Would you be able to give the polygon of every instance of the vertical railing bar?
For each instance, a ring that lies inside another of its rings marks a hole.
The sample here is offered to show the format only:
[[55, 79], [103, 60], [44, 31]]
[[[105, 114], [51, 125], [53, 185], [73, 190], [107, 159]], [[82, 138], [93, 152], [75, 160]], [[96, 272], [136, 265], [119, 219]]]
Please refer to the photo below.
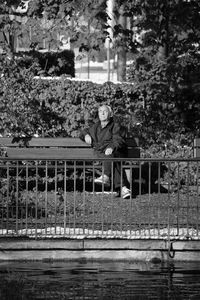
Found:
[[160, 237], [160, 218], [161, 208], [160, 204], [161, 200], [161, 193], [160, 189], [161, 181], [161, 165], [162, 165], [159, 161], [158, 166], [158, 210], [157, 214], [158, 220], [158, 237]]
[[46, 159], [45, 166], [45, 236], [47, 236], [47, 227], [48, 211], [48, 162]]
[[149, 177], [148, 192], [149, 200], [148, 198], [149, 217], [149, 222], [148, 226], [149, 230], [149, 239], [151, 235], [151, 224], [150, 226], [151, 222], [150, 218], [151, 214], [151, 161], [149, 161], [149, 169], [148, 167], [149, 171], [149, 176], [147, 177]]
[[66, 202], [67, 196], [66, 191], [67, 185], [66, 187], [67, 183], [67, 175], [66, 177], [67, 170], [66, 159], [64, 162], [64, 206], [63, 210], [64, 214], [64, 221], [63, 219], [64, 223], [64, 236], [66, 236], [66, 220], [67, 222], [66, 217], [66, 212], [67, 214], [66, 209], [66, 204], [67, 200]]
[[189, 167], [190, 165], [188, 160], [187, 165], [187, 236], [189, 236]]
[[[3, 197], [2, 202], [0, 200], [1, 214], [2, 212], [1, 217], [1, 227], [3, 230], [4, 226], [4, 214], [7, 212], [3, 210], [5, 210], [5, 206], [4, 204], [5, 200]], [[3, 172], [2, 174], [2, 178], [1, 175], [1, 170], [0, 171], [0, 182], [3, 181]], [[2, 234], [4, 234], [3, 232], [2, 230]], [[1, 165], [0, 166], [1, 169]], [[1, 164], [1, 161], [0, 163]], [[7, 183], [7, 180], [6, 181]], [[7, 226], [6, 227], [7, 229]]]
[[[22, 232], [21, 230], [22, 228], [22, 212], [23, 210], [22, 203], [20, 195], [20, 173], [22, 172], [20, 168], [20, 164], [18, 165], [19, 169], [18, 176], [19, 177], [18, 186], [18, 196], [19, 194], [18, 199], [18, 230], [20, 230]], [[20, 233], [22, 234], [24, 233], [22, 233]]]
[[[120, 213], [121, 211], [120, 218], [120, 231], [122, 236], [123, 225], [122, 218], [123, 213], [122, 212], [123, 206], [122, 208], [122, 203], [123, 199], [121, 194], [120, 196]], [[122, 192], [123, 178], [123, 174], [122, 161], [120, 161], [120, 166], [121, 172], [120, 170], [121, 177], [120, 192], [120, 193]]]
[[[1, 216], [1, 228], [3, 228], [4, 224], [4, 220], [3, 222], [4, 218], [4, 207], [5, 207], [4, 203], [5, 199], [3, 197], [2, 202], [0, 200], [0, 204]], [[0, 183], [2, 181], [3, 177], [1, 179], [1, 170], [0, 171]], [[3, 235], [3, 230], [2, 233]], [[0, 166], [1, 169], [1, 165]], [[1, 161], [0, 163], [1, 164]]]
[[111, 233], [113, 236], [113, 213], [114, 197], [113, 193], [114, 191], [114, 163], [112, 160], [111, 167], [111, 225], [110, 230], [111, 228]]
[[85, 236], [85, 216], [86, 208], [85, 210], [86, 198], [86, 162], [84, 159], [84, 163], [83, 165], [84, 169], [83, 176], [83, 233]]
[[26, 220], [25, 221], [25, 229], [27, 235], [28, 227], [28, 179], [29, 181], [28, 172], [28, 163], [26, 160], [26, 203], [25, 212], [26, 210], [25, 216]]
[[9, 162], [7, 161], [7, 182], [6, 180], [7, 184], [7, 207], [6, 222], [6, 232], [8, 235], [8, 228], [9, 212], [9, 193], [10, 183], [9, 168]]
[[[142, 195], [142, 163], [143, 162], [139, 161], [139, 193], [140, 203], [142, 203], [141, 199]], [[139, 227], [139, 234], [141, 238], [142, 228], [141, 222], [139, 219], [139, 225], [138, 223]]]
[[[32, 236], [34, 230], [33, 225], [33, 212], [34, 208], [31, 204], [29, 211], [28, 222], [29, 220], [28, 224], [29, 223], [28, 225], [30, 226], [29, 231]], [[30, 169], [31, 178], [33, 177], [34, 179], [34, 173], [35, 169], [33, 165], [33, 162], [29, 162], [27, 160], [27, 163], [29, 163], [30, 166], [29, 171]]]
[[133, 196], [132, 198], [133, 192], [133, 177], [132, 179], [133, 172], [133, 168], [132, 161], [130, 165], [129, 164], [130, 168], [130, 189], [131, 193], [130, 200], [130, 209], [129, 216], [130, 220], [129, 225], [129, 233], [131, 237], [132, 231], [132, 218], [131, 218], [133, 210]]
[[[1, 216], [1, 228], [3, 229], [4, 227], [4, 210], [5, 206], [4, 203], [5, 199], [3, 197], [2, 202], [0, 201]], [[1, 179], [1, 170], [0, 171], [0, 183], [2, 181], [3, 177]], [[3, 232], [2, 230], [2, 235], [3, 233]], [[0, 166], [1, 169], [1, 165]], [[1, 164], [1, 161], [0, 163]]]
[[[48, 185], [49, 179], [48, 179], [50, 168], [51, 170], [51, 162], [47, 160], [45, 162], [45, 192], [44, 199], [45, 197], [44, 201], [45, 200], [44, 206], [45, 212], [45, 236], [49, 236], [47, 235], [50, 233], [51, 229], [50, 230], [51, 226], [51, 215], [53, 214], [49, 213], [48, 212]], [[48, 233], [47, 229], [49, 226], [49, 233]]]
[[180, 217], [180, 164], [178, 161], [178, 190], [177, 199], [178, 197], [177, 206], [177, 236], [179, 236], [180, 224], [179, 225], [180, 219], [179, 221]]
[[92, 161], [92, 217], [93, 215], [92, 220], [93, 218], [92, 225], [92, 233], [94, 236], [95, 225], [96, 221], [95, 223], [95, 181], [94, 183], [95, 177], [95, 170], [94, 165], [95, 161]]
[[139, 193], [140, 201], [141, 203], [142, 189], [142, 163], [143, 162], [139, 161]]
[[171, 187], [170, 180], [171, 164], [171, 162], [168, 162], [168, 203], [167, 201], [168, 205], [167, 203], [168, 213], [168, 246], [170, 243], [170, 211], [171, 205], [170, 200], [171, 202], [170, 191]]
[[35, 162], [36, 166], [36, 186], [35, 193], [36, 195], [35, 200], [36, 198], [35, 203], [35, 239], [37, 239], [37, 220], [38, 222], [37, 218], [38, 214], [37, 215], [38, 209], [38, 161]]
[[[74, 162], [74, 196], [73, 211], [73, 233], [75, 236], [76, 230], [76, 163], [77, 163], [75, 159]], [[70, 229], [70, 204], [69, 206], [69, 231]], [[84, 178], [83, 179], [84, 181]]]
[[103, 205], [104, 211], [103, 209], [104, 223], [103, 221], [104, 227], [103, 236], [106, 237], [107, 235], [107, 228], [108, 226], [106, 222], [107, 213], [106, 215], [107, 211], [105, 204], [105, 200], [106, 194], [104, 194]]
[[199, 196], [199, 161], [197, 161], [197, 174], [196, 179], [197, 177], [196, 181], [197, 179], [197, 189], [196, 204], [196, 224], [197, 236], [199, 236], [199, 202], [198, 198], [199, 200], [198, 194]]
[[17, 161], [16, 172], [16, 233], [18, 236], [18, 210], [19, 208], [18, 206], [19, 202], [18, 204], [19, 200], [19, 179], [18, 175], [19, 169], [19, 161]]
[[[101, 234], [103, 237], [104, 223], [104, 192], [105, 190], [104, 181], [102, 185], [102, 189], [101, 204]], [[102, 163], [102, 175], [104, 178], [104, 160]]]
[[[107, 209], [104, 211], [105, 219], [105, 223], [104, 221], [105, 227], [104, 226], [105, 236], [108, 236], [108, 230], [109, 226], [108, 221], [108, 213], [109, 215], [108, 211], [108, 207], [106, 206]], [[113, 197], [112, 192], [112, 178], [111, 180], [112, 175], [111, 173], [110, 177], [110, 181], [111, 179], [110, 184], [110, 189], [111, 195], [110, 193], [111, 201], [112, 203], [112, 195]], [[111, 162], [111, 170], [112, 168], [112, 160]], [[106, 221], [107, 219], [107, 223]]]
[[55, 213], [54, 220], [54, 234], [57, 235], [57, 184], [58, 168], [58, 163], [56, 159], [55, 164], [55, 180], [54, 185], [55, 189], [54, 196], [55, 207], [53, 208], [55, 208], [54, 215]]

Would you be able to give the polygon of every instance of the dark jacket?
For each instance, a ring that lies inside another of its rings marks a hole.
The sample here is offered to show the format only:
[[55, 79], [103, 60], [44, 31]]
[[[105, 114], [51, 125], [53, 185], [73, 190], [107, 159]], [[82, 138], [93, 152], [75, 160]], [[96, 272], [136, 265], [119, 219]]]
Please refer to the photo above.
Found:
[[100, 120], [89, 128], [87, 128], [80, 133], [80, 137], [83, 141], [84, 139], [86, 134], [90, 135], [92, 139], [92, 147], [96, 150], [104, 153], [106, 148], [112, 148], [114, 152], [115, 151], [122, 151], [125, 147], [125, 132], [124, 128], [121, 127], [119, 123], [115, 121], [111, 118], [108, 124], [103, 128], [101, 126]]

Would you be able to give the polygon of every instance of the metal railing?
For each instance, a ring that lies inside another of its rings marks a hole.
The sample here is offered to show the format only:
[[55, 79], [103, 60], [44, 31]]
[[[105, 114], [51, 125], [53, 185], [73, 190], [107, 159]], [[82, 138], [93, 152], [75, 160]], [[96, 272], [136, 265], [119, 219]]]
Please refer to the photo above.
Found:
[[[104, 172], [104, 160], [79, 160], [28, 160], [20, 161], [16, 159], [1, 158], [0, 165], [0, 236], [19, 237], [29, 236], [35, 238], [56, 237], [79, 238], [98, 238], [143, 239], [200, 239], [200, 219], [199, 215], [200, 195], [199, 159], [131, 159], [127, 162], [122, 159], [112, 159], [111, 185], [97, 186], [94, 182], [94, 178]], [[129, 180], [131, 193], [130, 199], [124, 199], [119, 195], [117, 195], [113, 185], [114, 167], [116, 161], [120, 162], [121, 170], [124, 169]]]

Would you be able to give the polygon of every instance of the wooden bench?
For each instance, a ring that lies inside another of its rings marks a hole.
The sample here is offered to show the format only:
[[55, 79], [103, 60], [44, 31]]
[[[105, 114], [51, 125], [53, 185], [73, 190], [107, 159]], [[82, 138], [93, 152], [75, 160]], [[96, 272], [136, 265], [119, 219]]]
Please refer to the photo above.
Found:
[[[50, 160], [75, 159], [96, 159], [94, 152], [90, 145], [87, 144], [78, 138], [72, 138], [68, 137], [64, 138], [63, 137], [49, 138], [48, 137], [42, 138], [34, 138], [24, 137], [20, 138], [4, 137], [0, 137], [0, 148], [6, 153], [6, 157], [15, 159], [26, 160], [32, 160], [36, 159], [45, 160], [52, 159]], [[140, 153], [139, 140], [136, 138], [126, 138], [127, 148], [127, 153], [125, 158], [140, 158]]]
[[194, 158], [200, 158], [200, 138], [195, 138], [194, 141], [193, 148], [194, 154]]

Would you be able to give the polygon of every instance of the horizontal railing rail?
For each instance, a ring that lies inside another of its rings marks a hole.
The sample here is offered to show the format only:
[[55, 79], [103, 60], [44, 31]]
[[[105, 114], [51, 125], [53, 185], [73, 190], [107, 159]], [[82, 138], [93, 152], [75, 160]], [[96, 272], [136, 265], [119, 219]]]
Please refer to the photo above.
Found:
[[[0, 237], [15, 237], [46, 238], [51, 237], [60, 238], [109, 238], [132, 239], [200, 239], [199, 229], [200, 225], [199, 211], [200, 203], [200, 179], [199, 170], [200, 160], [196, 159], [127, 159], [116, 158], [112, 160], [111, 184], [99, 186], [94, 183], [94, 179], [104, 172], [104, 159], [83, 159], [79, 158], [62, 160], [58, 159], [35, 159], [23, 160], [0, 157]], [[121, 170], [125, 171], [130, 185], [131, 195], [130, 199], [123, 199], [120, 195], [120, 190], [116, 191], [113, 183], [114, 175], [114, 166], [117, 161], [121, 164]]]

